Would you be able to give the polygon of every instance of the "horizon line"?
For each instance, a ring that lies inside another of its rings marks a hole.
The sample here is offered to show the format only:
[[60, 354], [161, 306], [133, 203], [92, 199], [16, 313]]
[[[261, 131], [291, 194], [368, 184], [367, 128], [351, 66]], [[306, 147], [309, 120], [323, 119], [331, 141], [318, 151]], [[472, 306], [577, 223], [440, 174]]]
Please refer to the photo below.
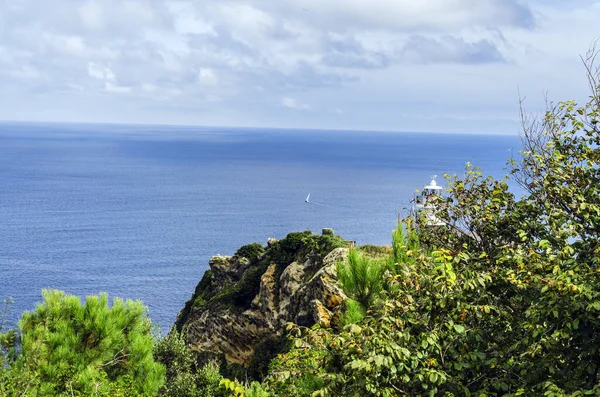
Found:
[[279, 127], [265, 126], [206, 125], [194, 124], [181, 124], [159, 123], [155, 124], [134, 122], [135, 123], [115, 122], [79, 121], [50, 121], [28, 120], [0, 120], [0, 124], [51, 124], [58, 125], [65, 124], [69, 125], [122, 126], [157, 127], [194, 128], [236, 129], [252, 130], [263, 129], [272, 131], [321, 132], [319, 131], [338, 133], [348, 132], [371, 133], [410, 134], [453, 135], [469, 135], [492, 136], [513, 136], [518, 137], [521, 133], [480, 132], [482, 133], [465, 131], [461, 132], [423, 130], [419, 131], [393, 130], [389, 129], [376, 129], [372, 130], [356, 129], [322, 128]]

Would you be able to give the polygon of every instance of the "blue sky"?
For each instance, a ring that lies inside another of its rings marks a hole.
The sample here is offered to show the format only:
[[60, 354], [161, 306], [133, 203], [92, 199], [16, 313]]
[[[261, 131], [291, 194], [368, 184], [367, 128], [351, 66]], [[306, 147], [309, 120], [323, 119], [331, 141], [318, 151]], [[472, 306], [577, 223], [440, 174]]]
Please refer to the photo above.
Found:
[[146, 0], [14, 0], [0, 1], [0, 120], [53, 121], [344, 129], [518, 134], [518, 92], [525, 96], [527, 110], [541, 112], [546, 92], [551, 100], [587, 99], [587, 83], [580, 57], [600, 35], [600, 1], [508, 0], [212, 0], [192, 1]]

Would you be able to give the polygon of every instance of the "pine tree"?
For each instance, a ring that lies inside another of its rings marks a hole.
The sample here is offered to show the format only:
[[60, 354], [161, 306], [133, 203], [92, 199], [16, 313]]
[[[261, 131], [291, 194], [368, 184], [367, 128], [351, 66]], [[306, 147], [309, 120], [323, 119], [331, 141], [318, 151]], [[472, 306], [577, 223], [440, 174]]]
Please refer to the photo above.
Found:
[[[151, 330], [151, 324], [146, 314], [146, 309], [141, 302], [117, 299], [109, 307], [107, 294], [87, 297], [83, 305], [77, 297], [54, 290], [43, 290], [44, 301], [33, 311], [24, 313], [19, 325], [21, 336], [21, 355], [11, 366], [13, 384], [23, 378], [31, 380], [26, 386], [32, 390], [27, 395], [53, 396], [62, 394], [73, 395], [98, 396], [121, 395], [150, 396], [155, 394], [164, 381], [164, 367], [153, 360], [154, 339]], [[15, 396], [23, 391], [13, 390]]]

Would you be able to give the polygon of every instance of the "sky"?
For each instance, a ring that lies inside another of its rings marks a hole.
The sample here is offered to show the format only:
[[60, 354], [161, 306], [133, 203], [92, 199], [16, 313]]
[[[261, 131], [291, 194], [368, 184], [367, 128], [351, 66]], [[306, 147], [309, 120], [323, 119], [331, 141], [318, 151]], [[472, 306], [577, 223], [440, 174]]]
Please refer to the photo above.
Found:
[[572, 99], [585, 102], [589, 91], [580, 57], [600, 35], [600, 0], [204, 0], [200, 1], [142, 0], [0, 0], [0, 120], [88, 122], [329, 129], [519, 134], [519, 95], [525, 99], [525, 110], [535, 113], [543, 111], [545, 94], [553, 101]]

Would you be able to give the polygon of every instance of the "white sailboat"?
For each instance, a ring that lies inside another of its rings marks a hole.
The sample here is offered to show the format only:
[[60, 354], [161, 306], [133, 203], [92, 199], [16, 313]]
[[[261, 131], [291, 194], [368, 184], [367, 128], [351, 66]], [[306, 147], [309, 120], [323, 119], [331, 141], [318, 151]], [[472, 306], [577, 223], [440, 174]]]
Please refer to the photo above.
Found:
[[307, 204], [309, 201], [310, 197], [310, 193], [309, 193], [306, 198], [305, 201]]

